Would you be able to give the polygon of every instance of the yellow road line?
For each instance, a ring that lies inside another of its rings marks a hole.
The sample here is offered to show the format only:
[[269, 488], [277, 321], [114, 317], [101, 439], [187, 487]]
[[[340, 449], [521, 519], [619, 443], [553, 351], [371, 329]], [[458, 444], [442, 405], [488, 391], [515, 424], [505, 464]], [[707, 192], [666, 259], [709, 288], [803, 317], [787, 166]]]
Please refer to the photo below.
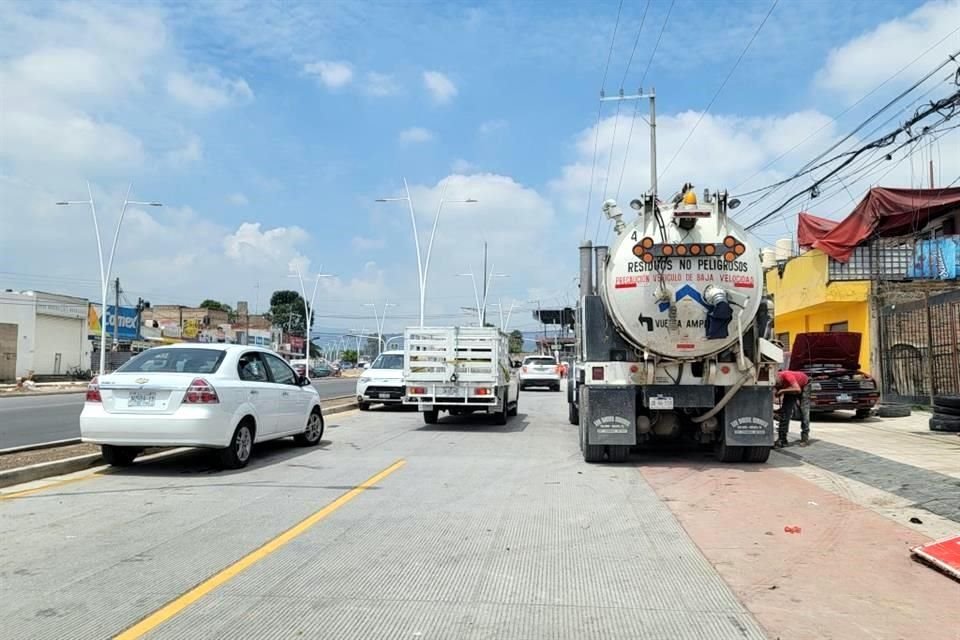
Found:
[[51, 489], [60, 487], [89, 479], [109, 473], [108, 469], [95, 472], [76, 477], [62, 479], [29, 489], [6, 493], [0, 493], [0, 501], [10, 500], [24, 497]]
[[406, 460], [400, 459], [302, 521], [180, 596], [115, 637], [114, 640], [135, 640], [177, 615], [192, 604], [304, 533], [316, 524], [406, 464]]

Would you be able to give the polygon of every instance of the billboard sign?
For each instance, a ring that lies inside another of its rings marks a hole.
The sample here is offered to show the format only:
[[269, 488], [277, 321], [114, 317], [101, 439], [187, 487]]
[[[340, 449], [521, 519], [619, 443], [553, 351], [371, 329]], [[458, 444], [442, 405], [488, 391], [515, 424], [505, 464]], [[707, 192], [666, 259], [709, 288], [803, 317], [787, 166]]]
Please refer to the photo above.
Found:
[[930, 240], [923, 240], [916, 243], [913, 262], [908, 269], [908, 277], [916, 279], [950, 280], [957, 279], [960, 268], [960, 236], [947, 236]]
[[[137, 338], [138, 332], [138, 316], [136, 307], [119, 307], [119, 315], [116, 311], [116, 307], [112, 305], [107, 305], [106, 322], [107, 338], [114, 337], [114, 323], [117, 322], [117, 338], [124, 341], [131, 341]], [[99, 305], [90, 304], [88, 314], [88, 324], [89, 334], [99, 336], [101, 332], [101, 316], [99, 312]]]

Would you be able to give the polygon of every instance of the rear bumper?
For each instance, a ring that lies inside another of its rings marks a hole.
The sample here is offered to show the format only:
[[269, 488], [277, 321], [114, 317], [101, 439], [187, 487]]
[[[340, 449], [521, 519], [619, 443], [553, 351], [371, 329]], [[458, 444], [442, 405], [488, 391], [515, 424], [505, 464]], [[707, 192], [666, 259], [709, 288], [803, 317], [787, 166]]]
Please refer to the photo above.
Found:
[[87, 404], [80, 417], [81, 440], [86, 443], [144, 447], [155, 446], [228, 447], [233, 434], [232, 417], [213, 409], [202, 407], [190, 407], [189, 411], [179, 410], [175, 414], [151, 416], [147, 415], [106, 413], [100, 405]]
[[561, 382], [561, 376], [558, 374], [531, 374], [526, 375], [522, 375], [518, 378], [521, 385], [530, 386], [558, 386]]

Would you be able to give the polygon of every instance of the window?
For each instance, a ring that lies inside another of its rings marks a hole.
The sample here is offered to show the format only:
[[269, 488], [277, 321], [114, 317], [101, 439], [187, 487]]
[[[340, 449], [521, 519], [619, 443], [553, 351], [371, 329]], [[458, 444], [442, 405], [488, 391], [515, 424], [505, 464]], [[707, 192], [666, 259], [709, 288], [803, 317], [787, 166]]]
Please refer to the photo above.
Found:
[[547, 356], [540, 356], [538, 357], [527, 357], [524, 361], [524, 365], [556, 365], [557, 363], [555, 359], [551, 357]]
[[136, 373], [147, 373], [151, 372], [207, 374], [216, 372], [224, 358], [225, 352], [221, 350], [185, 348], [161, 348], [149, 349], [136, 356], [119, 368], [117, 372]]
[[785, 332], [776, 334], [776, 340], [782, 344], [785, 351], [789, 352], [790, 348], [790, 336], [789, 332]]
[[830, 332], [849, 332], [848, 322], [839, 322], [825, 325], [825, 331]]
[[241, 356], [238, 363], [238, 372], [240, 379], [244, 381], [261, 382], [269, 382], [265, 366], [261, 359], [259, 354], [255, 352], [248, 352]]
[[273, 381], [278, 384], [297, 385], [298, 375], [282, 359], [271, 354], [262, 354], [268, 364]]
[[397, 354], [386, 354], [378, 357], [370, 368], [373, 369], [392, 369], [396, 370], [403, 369], [403, 355]]

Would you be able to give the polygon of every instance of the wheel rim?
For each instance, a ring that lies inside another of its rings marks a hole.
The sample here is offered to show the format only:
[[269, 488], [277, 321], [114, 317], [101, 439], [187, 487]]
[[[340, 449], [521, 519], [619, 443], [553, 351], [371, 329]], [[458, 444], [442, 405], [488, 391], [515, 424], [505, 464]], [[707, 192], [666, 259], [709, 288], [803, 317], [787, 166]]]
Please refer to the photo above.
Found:
[[237, 458], [242, 461], [247, 460], [251, 452], [252, 440], [250, 430], [245, 426], [241, 427], [237, 435], [236, 450]]
[[309, 417], [305, 434], [308, 440], [313, 441], [318, 440], [321, 436], [321, 420], [319, 414], [313, 413]]

